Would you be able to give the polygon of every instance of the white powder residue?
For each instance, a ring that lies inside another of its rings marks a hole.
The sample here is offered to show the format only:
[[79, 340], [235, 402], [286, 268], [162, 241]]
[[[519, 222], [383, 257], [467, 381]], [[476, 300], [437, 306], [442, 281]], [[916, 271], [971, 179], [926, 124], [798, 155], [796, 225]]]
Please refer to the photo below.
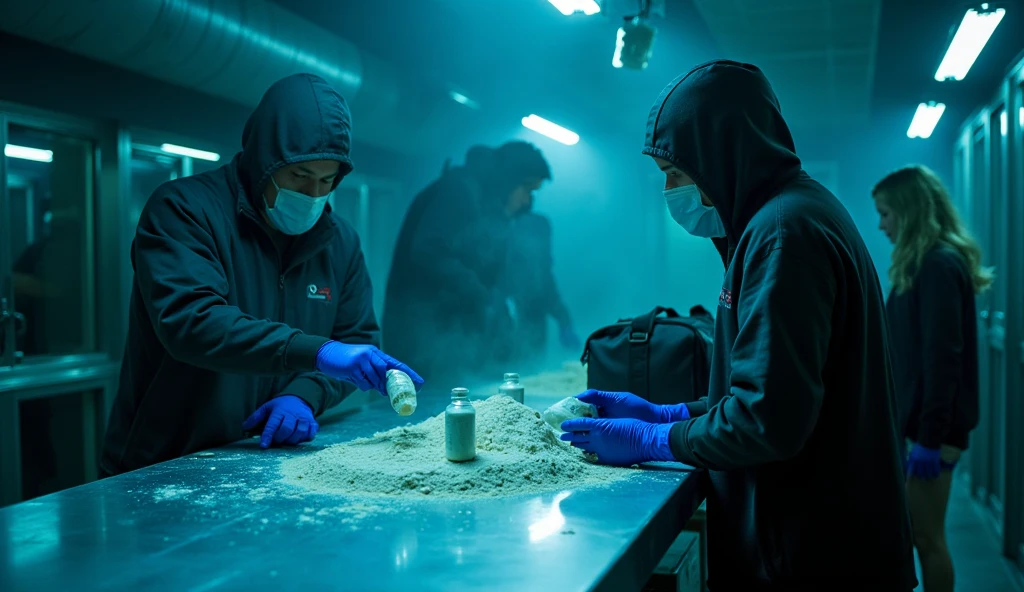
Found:
[[393, 507], [361, 503], [354, 503], [344, 506], [323, 508], [317, 511], [316, 515], [322, 517], [328, 517], [347, 524], [361, 521], [374, 515], [384, 513], [393, 513], [397, 509]]
[[269, 487], [258, 487], [250, 490], [247, 495], [250, 501], [260, 501], [275, 494], [273, 492]]
[[154, 493], [154, 501], [165, 501], [180, 498], [190, 494], [195, 490], [177, 486], [165, 486], [158, 489]]
[[[550, 371], [533, 375], [523, 375], [520, 381], [525, 390], [525, 395], [528, 403], [532, 394], [559, 399], [566, 397], [575, 396], [587, 390], [587, 369], [577, 361], [572, 362], [566, 362], [560, 370]], [[497, 384], [495, 384], [493, 392], [497, 392]]]
[[494, 396], [486, 400], [473, 402], [477, 412], [477, 458], [467, 463], [453, 463], [444, 458], [444, 413], [417, 424], [400, 427], [365, 438], [329, 447], [311, 454], [284, 459], [281, 469], [286, 482], [318, 492], [340, 494], [456, 498], [514, 495], [605, 484], [631, 475], [629, 470], [598, 466], [587, 461], [581, 451], [559, 440], [556, 432], [541, 420], [539, 413], [507, 397]]

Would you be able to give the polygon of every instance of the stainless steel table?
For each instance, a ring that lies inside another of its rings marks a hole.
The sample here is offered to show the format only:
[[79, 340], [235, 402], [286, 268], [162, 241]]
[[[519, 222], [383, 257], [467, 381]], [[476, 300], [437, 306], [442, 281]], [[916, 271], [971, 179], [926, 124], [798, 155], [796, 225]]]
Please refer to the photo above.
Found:
[[[212, 451], [214, 456], [191, 456], [0, 509], [0, 589], [5, 592], [67, 590], [207, 591], [212, 590], [334, 590], [373, 591], [512, 590], [517, 591], [638, 590], [701, 501], [697, 475], [681, 465], [661, 465], [646, 468], [611, 486], [495, 499], [460, 501], [394, 501], [393, 511], [368, 514], [360, 510], [365, 500], [310, 493], [280, 483], [276, 467], [282, 458], [403, 424], [382, 398], [322, 427], [315, 445], [260, 451], [256, 440], [247, 440]], [[415, 421], [443, 410], [447, 397], [422, 394]], [[527, 402], [542, 408], [549, 402], [534, 396]]]

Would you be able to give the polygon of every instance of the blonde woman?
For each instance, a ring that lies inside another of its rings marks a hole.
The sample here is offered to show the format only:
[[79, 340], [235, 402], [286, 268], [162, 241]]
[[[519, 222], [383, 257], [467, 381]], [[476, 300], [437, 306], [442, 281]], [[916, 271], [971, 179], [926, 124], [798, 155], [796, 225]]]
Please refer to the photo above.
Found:
[[954, 572], [945, 537], [945, 517], [952, 480], [952, 471], [968, 444], [969, 434], [978, 423], [978, 345], [975, 296], [993, 282], [993, 271], [981, 265], [981, 250], [962, 223], [941, 180], [925, 166], [915, 165], [900, 169], [883, 178], [872, 191], [882, 230], [894, 245], [889, 276], [893, 288], [887, 301], [891, 353], [901, 422], [910, 449], [906, 459], [907, 491], [915, 542], [920, 558], [926, 592], [953, 592]]

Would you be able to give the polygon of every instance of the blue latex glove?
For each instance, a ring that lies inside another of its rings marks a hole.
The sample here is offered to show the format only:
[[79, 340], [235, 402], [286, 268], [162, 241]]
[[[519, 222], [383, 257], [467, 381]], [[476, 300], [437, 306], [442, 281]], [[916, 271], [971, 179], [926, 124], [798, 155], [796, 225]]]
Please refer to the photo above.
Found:
[[409, 367], [384, 353], [373, 345], [356, 344], [350, 345], [335, 341], [328, 341], [318, 351], [316, 362], [316, 369], [333, 378], [351, 383], [363, 391], [375, 390], [386, 395], [386, 372], [391, 369], [401, 370], [409, 375], [418, 391], [424, 383], [423, 379]]
[[581, 348], [581, 341], [571, 327], [567, 326], [560, 327], [559, 340], [563, 348], [573, 350]]
[[655, 424], [633, 419], [602, 419], [581, 418], [564, 421], [560, 427], [565, 433], [561, 434], [560, 438], [587, 452], [596, 454], [600, 463], [618, 466], [624, 466], [651, 461], [676, 461], [669, 444], [669, 433], [673, 424]]
[[260, 447], [266, 449], [273, 445], [286, 445], [293, 446], [300, 443], [313, 440], [318, 432], [319, 426], [309, 405], [299, 397], [285, 394], [272, 399], [260, 406], [242, 425], [243, 430], [249, 431], [265, 423], [260, 442]]
[[685, 420], [690, 418], [689, 412], [685, 404], [671, 405], [661, 405], [653, 404], [640, 397], [630, 393], [618, 392], [620, 393], [589, 390], [577, 396], [580, 401], [595, 405], [601, 418], [620, 419], [629, 418], [651, 423], [671, 423]]
[[925, 480], [937, 479], [942, 469], [942, 463], [940, 457], [940, 449], [927, 448], [916, 443], [911, 450], [908, 457], [906, 470], [908, 478], [915, 478]]

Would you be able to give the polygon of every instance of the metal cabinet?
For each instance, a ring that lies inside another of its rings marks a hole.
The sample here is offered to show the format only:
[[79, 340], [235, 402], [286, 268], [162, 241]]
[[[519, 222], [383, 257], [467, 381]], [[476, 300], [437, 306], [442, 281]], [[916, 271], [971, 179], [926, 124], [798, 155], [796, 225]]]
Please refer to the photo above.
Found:
[[1024, 64], [1022, 60], [1001, 83], [991, 102], [979, 110], [964, 123], [954, 147], [954, 193], [958, 207], [984, 250], [984, 263], [995, 267], [997, 278], [990, 291], [978, 297], [979, 319], [980, 423], [971, 438], [971, 445], [962, 469], [969, 474], [972, 493], [990, 513], [1001, 535], [1004, 556], [1017, 561], [1024, 570], [1024, 432], [1018, 427], [1024, 419], [1024, 238], [1020, 230], [1024, 225]]

